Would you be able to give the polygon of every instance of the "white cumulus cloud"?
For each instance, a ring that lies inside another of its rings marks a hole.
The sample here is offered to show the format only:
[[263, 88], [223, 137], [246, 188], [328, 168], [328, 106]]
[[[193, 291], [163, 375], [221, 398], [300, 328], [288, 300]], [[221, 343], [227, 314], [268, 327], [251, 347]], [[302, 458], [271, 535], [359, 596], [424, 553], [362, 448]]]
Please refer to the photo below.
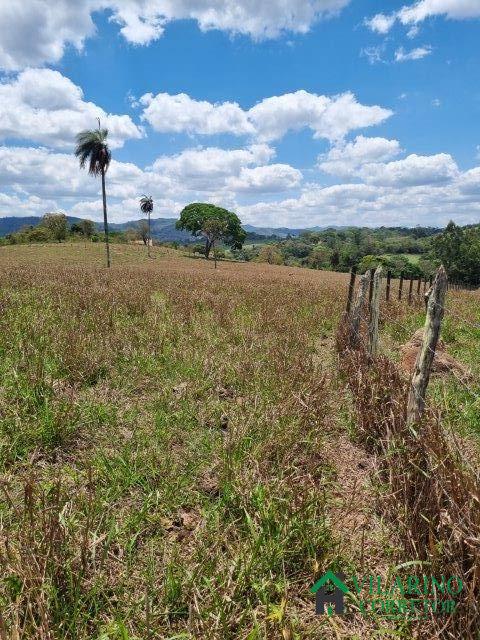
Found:
[[85, 38], [92, 35], [96, 31], [91, 16], [91, 3], [86, 0], [73, 1], [69, 0], [9, 0], [0, 2], [0, 69], [15, 70], [59, 61], [63, 55], [65, 48], [68, 44], [81, 50]]
[[256, 144], [244, 149], [224, 149], [213, 147], [194, 149], [187, 149], [177, 155], [159, 157], [146, 172], [146, 178], [153, 186], [160, 180], [167, 181], [171, 192], [176, 194], [189, 192], [200, 194], [222, 194], [227, 197], [228, 193], [271, 193], [284, 191], [298, 186], [303, 178], [301, 172], [287, 164], [266, 164], [274, 157], [275, 151], [266, 144]]
[[0, 68], [12, 70], [58, 62], [62, 57], [67, 46], [72, 46], [81, 50], [86, 39], [95, 33], [95, 25], [92, 17], [95, 12], [105, 11], [112, 21], [120, 25], [121, 34], [128, 42], [138, 45], [145, 45], [161, 37], [167, 25], [176, 20], [192, 19], [196, 21], [201, 30], [219, 29], [233, 34], [244, 34], [256, 39], [275, 38], [286, 32], [306, 33], [317, 20], [335, 14], [348, 4], [349, 0], [271, 0], [259, 3], [249, 0], [144, 0], [3, 0], [0, 4]]
[[388, 15], [383, 13], [379, 13], [366, 21], [367, 25], [374, 31], [381, 34], [385, 34], [389, 32], [397, 20], [402, 24], [410, 27], [409, 32], [409, 37], [413, 37], [418, 33], [417, 29], [411, 29], [428, 18], [438, 16], [443, 16], [450, 19], [461, 20], [467, 19], [480, 18], [480, 3], [476, 0], [421, 0], [410, 5], [403, 6], [400, 10]]
[[226, 187], [237, 193], [277, 193], [297, 187], [301, 182], [303, 178], [302, 173], [289, 165], [283, 164], [274, 164], [252, 168], [242, 168], [238, 177], [233, 177], [227, 180]]
[[230, 133], [236, 135], [250, 134], [254, 132], [253, 125], [247, 120], [247, 115], [237, 103], [228, 102], [213, 104], [207, 101], [198, 101], [193, 99], [186, 94], [170, 95], [166, 93], [160, 93], [155, 96], [150, 93], [142, 96], [139, 101], [144, 107], [142, 118], [147, 121], [158, 132], [183, 132], [191, 134], [200, 134], [209, 135], [221, 133]]
[[[360, 226], [401, 225], [413, 226], [417, 224], [441, 226], [446, 225], [451, 218], [461, 225], [477, 221], [480, 214], [480, 203], [477, 191], [465, 192], [458, 180], [447, 184], [438, 184], [404, 187], [367, 184], [340, 184], [327, 187], [308, 185], [299, 196], [275, 201], [260, 201], [254, 204], [240, 206], [238, 210], [243, 222], [266, 226], [277, 226], [304, 227], [318, 225], [356, 225]], [[472, 181], [478, 190], [480, 186], [478, 179], [474, 182], [472, 176]]]
[[354, 141], [333, 146], [327, 153], [319, 157], [319, 168], [326, 173], [344, 178], [349, 178], [356, 175], [360, 167], [366, 163], [379, 162], [384, 162], [393, 158], [399, 154], [401, 150], [398, 140], [391, 140], [380, 137], [373, 137], [357, 136]]
[[362, 166], [359, 175], [368, 183], [389, 186], [404, 187], [447, 183], [458, 177], [459, 171], [457, 164], [449, 154], [443, 153], [429, 156], [423, 156], [412, 154], [403, 159], [386, 163], [369, 163]]
[[74, 144], [74, 137], [80, 130], [97, 126], [96, 118], [100, 117], [102, 122], [109, 130], [109, 140], [112, 148], [121, 147], [126, 139], [142, 138], [142, 132], [128, 115], [120, 115], [108, 114], [100, 107], [84, 100], [81, 88], [57, 71], [46, 69], [26, 69], [14, 78], [5, 79], [0, 85], [0, 139], [28, 140], [58, 148], [69, 148]]
[[[301, 172], [287, 164], [270, 164], [275, 152], [266, 145], [253, 145], [244, 149], [225, 150], [213, 147], [187, 150], [174, 156], [161, 156], [152, 166], [142, 169], [134, 164], [113, 161], [107, 175], [107, 187], [109, 214], [112, 221], [123, 221], [139, 218], [138, 199], [140, 193], [151, 193], [155, 201], [155, 216], [176, 217], [184, 205], [199, 198], [236, 210], [244, 221], [264, 226], [296, 226], [362, 224], [446, 224], [451, 217], [461, 224], [476, 221], [480, 213], [480, 166], [461, 173], [452, 157], [447, 154], [424, 156], [412, 154], [401, 160], [388, 160], [399, 152], [398, 141], [379, 138], [368, 139], [360, 136], [351, 142], [333, 147], [326, 156], [332, 162], [348, 162], [358, 182], [345, 181], [329, 186], [303, 182]], [[44, 148], [0, 147], [0, 215], [41, 215], [50, 210], [63, 210], [72, 214], [102, 220], [100, 181], [79, 170], [75, 158], [70, 154], [55, 152]], [[293, 194], [282, 198], [286, 191]]]
[[353, 130], [380, 124], [392, 115], [392, 111], [379, 106], [367, 106], [359, 103], [354, 95], [349, 92], [331, 97], [309, 93], [303, 90], [297, 92], [266, 98], [249, 110], [249, 118], [253, 123], [261, 140], [277, 140], [290, 131], [296, 131], [309, 127], [313, 132], [315, 138], [324, 138], [330, 140], [338, 140]]
[[334, 96], [317, 95], [303, 90], [266, 98], [248, 110], [244, 110], [236, 103], [227, 102], [218, 104], [195, 100], [184, 94], [173, 96], [163, 93], [155, 95], [147, 94], [140, 98], [140, 102], [144, 107], [142, 118], [149, 122], [155, 130], [162, 132], [180, 132], [200, 134], [228, 133], [236, 135], [250, 134], [262, 141], [268, 142], [282, 138], [287, 132], [308, 128], [312, 130], [315, 138], [338, 140], [353, 130], [373, 126], [381, 123], [392, 115], [391, 110], [375, 105], [369, 106], [359, 103], [355, 96], [349, 92]]
[[394, 24], [396, 19], [394, 15], [388, 15], [380, 13], [372, 17], [372, 18], [365, 21], [368, 26], [374, 31], [380, 34], [384, 34], [388, 33]]
[[[18, 194], [24, 194], [61, 199], [75, 200], [79, 198], [96, 197], [100, 194], [100, 183], [87, 174], [87, 170], [80, 170], [78, 161], [73, 154], [54, 152], [45, 148], [29, 147], [14, 147], [0, 146], [0, 188], [8, 189]], [[126, 197], [137, 194], [145, 182], [144, 173], [141, 169], [132, 163], [125, 163], [112, 160], [107, 175], [108, 192], [110, 197]]]

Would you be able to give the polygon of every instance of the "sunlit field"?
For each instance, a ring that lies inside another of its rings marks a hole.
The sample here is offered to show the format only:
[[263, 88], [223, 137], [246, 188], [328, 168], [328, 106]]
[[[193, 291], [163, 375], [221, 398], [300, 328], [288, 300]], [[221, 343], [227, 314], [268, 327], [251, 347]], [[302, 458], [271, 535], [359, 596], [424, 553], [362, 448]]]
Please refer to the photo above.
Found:
[[[215, 271], [213, 261], [185, 257], [172, 250], [155, 248], [150, 260], [143, 246], [112, 245], [112, 269], [105, 269], [103, 245], [57, 244], [0, 248], [0, 343], [1, 355], [0, 490], [0, 638], [61, 639], [270, 639], [367, 638], [384, 624], [374, 620], [335, 621], [315, 616], [314, 597], [308, 590], [319, 574], [330, 567], [385, 571], [398, 559], [394, 534], [376, 514], [374, 492], [368, 481], [368, 459], [346, 441], [352, 426], [349, 401], [337, 377], [333, 337], [345, 303], [348, 275], [294, 268], [221, 261]], [[422, 323], [422, 312], [398, 306], [384, 329], [392, 349]], [[446, 337], [457, 354], [474, 361], [474, 353], [461, 327], [450, 320]], [[478, 298], [473, 294], [455, 294], [456, 313], [467, 313], [471, 324], [478, 320]], [[473, 423], [462, 422], [463, 435], [474, 437], [480, 430], [471, 399], [467, 401]], [[359, 518], [367, 528], [368, 543], [360, 555]], [[453, 426], [463, 410], [458, 402], [448, 415]], [[398, 626], [395, 637], [411, 638], [411, 628]], [[396, 334], [393, 322], [410, 324], [403, 334]], [[436, 390], [445, 401], [452, 389]], [[388, 623], [381, 635], [394, 630]]]
[[23, 638], [273, 638], [285, 629], [316, 638], [310, 585], [319, 564], [325, 562], [332, 548], [325, 501], [333, 470], [321, 453], [331, 408], [317, 341], [331, 334], [342, 305], [341, 291], [346, 277], [277, 267], [222, 263], [215, 272], [212, 262], [179, 257], [159, 249], [149, 261], [141, 247], [113, 246], [114, 267], [107, 273], [102, 246], [5, 247], [1, 252], [1, 462], [3, 499], [1, 517], [3, 579], [1, 583], [2, 622], [5, 629], [17, 628]]

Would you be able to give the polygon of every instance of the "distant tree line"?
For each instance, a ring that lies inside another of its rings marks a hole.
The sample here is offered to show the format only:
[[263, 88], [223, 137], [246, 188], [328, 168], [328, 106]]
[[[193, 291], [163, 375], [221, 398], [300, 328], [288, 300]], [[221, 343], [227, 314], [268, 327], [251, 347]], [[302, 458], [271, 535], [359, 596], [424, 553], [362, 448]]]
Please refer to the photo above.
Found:
[[[396, 227], [329, 229], [322, 231], [306, 231], [297, 236], [283, 238], [247, 233], [242, 229], [239, 218], [233, 212], [205, 203], [192, 203], [183, 210], [176, 227], [188, 231], [203, 242], [184, 245], [184, 250], [208, 257], [213, 253], [214, 260], [228, 257], [234, 260], [263, 262], [275, 265], [297, 266], [320, 270], [349, 271], [354, 265], [361, 273], [380, 264], [394, 276], [416, 277], [432, 275], [440, 264], [444, 265], [451, 280], [469, 285], [480, 286], [480, 225], [459, 226], [451, 221], [444, 230], [418, 227], [413, 229]], [[93, 221], [86, 219], [70, 224], [64, 213], [46, 213], [37, 226], [29, 225], [0, 239], [0, 245], [73, 241], [104, 242], [105, 236]], [[150, 249], [152, 239], [149, 221], [144, 219], [125, 231], [109, 231], [109, 241], [118, 243], [141, 242]], [[149, 215], [154, 206], [150, 196], [143, 196], [140, 202], [141, 211]], [[179, 242], [161, 242], [162, 245], [178, 248]]]
[[454, 222], [450, 222], [442, 233], [434, 237], [431, 244], [431, 253], [435, 260], [444, 265], [450, 278], [455, 281], [480, 287], [480, 226], [458, 227]]
[[27, 225], [23, 227], [16, 232], [11, 233], [0, 239], [1, 244], [24, 244], [37, 243], [62, 242], [74, 236], [81, 236], [90, 240], [96, 231], [95, 224], [90, 220], [83, 220], [70, 226], [67, 217], [62, 213], [46, 213], [40, 221], [38, 225]]
[[[270, 262], [275, 264], [341, 271], [348, 271], [352, 266], [369, 267], [371, 263], [385, 262], [394, 271], [416, 271], [415, 262], [421, 257], [426, 257], [429, 239], [440, 230], [427, 228], [357, 228], [353, 227], [342, 229], [327, 229], [323, 231], [306, 231], [297, 236], [288, 236], [283, 239], [269, 240], [268, 245], [258, 242], [246, 246], [235, 254], [239, 259]], [[408, 259], [411, 255], [415, 260]]]
[[400, 227], [327, 229], [323, 231], [306, 231], [295, 237], [269, 239], [266, 243], [259, 240], [246, 245], [240, 250], [232, 252], [237, 259], [275, 264], [347, 272], [354, 266], [362, 272], [381, 264], [397, 278], [401, 273], [406, 277], [430, 276], [442, 262], [445, 266], [450, 278], [457, 282], [480, 285], [480, 226], [459, 227], [452, 222], [444, 230], [429, 227], [404, 228]]
[[[60, 213], [46, 213], [37, 225], [27, 225], [15, 232], [6, 235], [0, 238], [0, 245], [42, 243], [71, 241], [82, 240], [86, 242], [100, 242], [104, 240], [104, 234], [99, 231], [95, 223], [91, 220], [85, 219], [69, 224], [66, 214]], [[133, 239], [140, 238], [139, 230], [128, 230], [124, 232], [110, 231], [110, 239], [115, 242], [127, 242]]]

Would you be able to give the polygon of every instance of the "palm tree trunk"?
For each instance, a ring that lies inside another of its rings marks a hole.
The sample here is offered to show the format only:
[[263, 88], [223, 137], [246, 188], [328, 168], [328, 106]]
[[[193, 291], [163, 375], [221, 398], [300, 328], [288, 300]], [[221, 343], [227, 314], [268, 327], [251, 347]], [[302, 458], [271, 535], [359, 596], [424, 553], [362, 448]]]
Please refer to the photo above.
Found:
[[151, 257], [150, 253], [151, 237], [151, 215], [149, 211], [148, 214], [148, 257]]
[[101, 171], [102, 185], [103, 209], [104, 225], [104, 229], [106, 250], [107, 262], [107, 267], [110, 268], [111, 264], [110, 259], [109, 236], [108, 222], [107, 213], [106, 190], [105, 185], [105, 172], [103, 167]]

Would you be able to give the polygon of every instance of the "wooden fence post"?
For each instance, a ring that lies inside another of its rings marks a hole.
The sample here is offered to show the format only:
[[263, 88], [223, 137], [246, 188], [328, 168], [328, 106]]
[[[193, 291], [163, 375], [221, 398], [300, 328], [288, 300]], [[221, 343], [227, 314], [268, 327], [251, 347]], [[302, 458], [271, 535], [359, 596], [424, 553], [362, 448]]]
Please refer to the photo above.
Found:
[[407, 406], [407, 425], [412, 425], [420, 421], [425, 407], [425, 398], [440, 332], [441, 324], [444, 313], [444, 304], [448, 281], [445, 270], [442, 265], [438, 271], [429, 295], [422, 347], [419, 351], [411, 380]]
[[367, 292], [369, 286], [371, 275], [368, 270], [365, 274], [360, 277], [360, 285], [358, 289], [357, 295], [351, 318], [350, 335], [350, 343], [353, 349], [358, 349], [360, 345], [360, 328], [362, 316], [362, 312], [364, 308], [366, 300]]
[[381, 288], [382, 272], [382, 266], [379, 266], [376, 270], [372, 279], [373, 283], [373, 290], [372, 299], [370, 305], [369, 341], [369, 353], [371, 357], [375, 357], [377, 353], [378, 347], [379, 312]]
[[414, 281], [413, 277], [410, 278], [409, 289], [408, 300], [408, 304], [410, 304], [412, 303], [412, 299], [413, 285]]
[[370, 274], [370, 278], [369, 297], [369, 305], [371, 305], [372, 298], [373, 294], [373, 279], [375, 271], [374, 267], [369, 270]]
[[390, 299], [391, 279], [391, 276], [392, 274], [390, 270], [387, 272], [386, 291], [386, 301], [388, 302]]
[[348, 291], [348, 295], [346, 311], [347, 314], [350, 314], [354, 291], [356, 276], [357, 271], [355, 266], [354, 265], [351, 269], [349, 287]]
[[398, 298], [399, 302], [402, 298], [403, 282], [404, 277], [403, 276], [403, 271], [400, 275], [399, 289], [398, 292]]
[[418, 296], [420, 295], [421, 285], [422, 280], [420, 276], [418, 279], [417, 285], [417, 289], [416, 294]]

